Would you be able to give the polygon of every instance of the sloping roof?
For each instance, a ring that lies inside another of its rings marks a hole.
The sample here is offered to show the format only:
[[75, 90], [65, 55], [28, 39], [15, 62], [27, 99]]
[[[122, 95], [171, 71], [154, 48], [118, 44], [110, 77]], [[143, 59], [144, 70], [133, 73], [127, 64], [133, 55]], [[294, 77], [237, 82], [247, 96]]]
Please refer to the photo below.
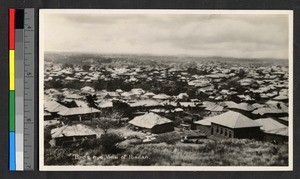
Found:
[[67, 95], [66, 98], [69, 99], [83, 99], [84, 97], [77, 94], [69, 94], [71, 95]]
[[202, 104], [203, 107], [211, 107], [216, 105], [216, 103], [214, 102], [208, 101], [204, 101]]
[[94, 130], [87, 126], [82, 124], [78, 124], [69, 126], [71, 125], [64, 126], [57, 128], [55, 128], [51, 130], [51, 134], [52, 138], [66, 137], [75, 136], [82, 136], [93, 135], [97, 135], [97, 134]]
[[77, 107], [75, 108], [68, 108], [65, 110], [59, 112], [58, 114], [62, 116], [68, 116], [75, 115], [88, 114], [100, 112], [100, 110], [93, 108]]
[[84, 101], [76, 100], [74, 100], [78, 107], [88, 107], [88, 103]]
[[196, 107], [196, 103], [194, 102], [179, 102], [180, 106], [183, 107]]
[[86, 87], [81, 88], [81, 91], [86, 92], [95, 92], [95, 89], [89, 86], [84, 86]]
[[282, 95], [278, 96], [272, 99], [275, 100], [280, 100], [278, 101], [283, 100], [287, 100], [288, 98], [288, 96], [286, 95]]
[[177, 105], [177, 103], [173, 101], [170, 101], [166, 100], [160, 103], [160, 104], [165, 106], [168, 105], [176, 107]]
[[50, 113], [46, 111], [44, 111], [44, 116], [51, 116], [51, 113]]
[[151, 109], [150, 112], [157, 113], [165, 113], [166, 110], [164, 109]]
[[284, 121], [289, 121], [289, 118], [287, 117], [280, 117], [279, 119], [283, 120]]
[[129, 107], [139, 107], [143, 106], [148, 107], [156, 106], [160, 106], [162, 105], [158, 102], [154, 100], [148, 99], [144, 100], [140, 100], [133, 103], [128, 104], [131, 106]]
[[236, 105], [238, 103], [236, 103], [232, 101], [225, 101], [223, 102], [224, 106], [229, 107]]
[[238, 109], [245, 111], [253, 111], [255, 108], [251, 105], [247, 103], [237, 103], [239, 104], [232, 105], [227, 108]]
[[174, 111], [177, 112], [182, 112], [185, 111], [181, 108], [175, 108]]
[[264, 104], [255, 103], [251, 105], [255, 108], [262, 108], [268, 106]]
[[99, 108], [109, 108], [113, 107], [113, 102], [108, 100], [101, 100], [101, 101], [98, 105]]
[[260, 125], [251, 119], [244, 115], [240, 113], [233, 111], [229, 111], [220, 115], [214, 116], [207, 119], [208, 120], [209, 120], [213, 123], [214, 123], [225, 126], [231, 128], [242, 128], [255, 127], [259, 127]]
[[61, 93], [57, 90], [52, 88], [45, 90], [46, 95], [47, 94], [51, 93], [52, 94], [59, 94]]
[[288, 127], [282, 124], [271, 118], [262, 118], [255, 120], [255, 121], [261, 125], [261, 130], [265, 133], [267, 133], [279, 135], [288, 136]]
[[58, 112], [68, 109], [67, 107], [62, 105], [59, 103], [55, 101], [46, 101], [44, 105], [45, 105], [45, 110], [49, 112]]
[[136, 95], [140, 95], [146, 92], [142, 89], [140, 88], [133, 88], [135, 89], [131, 89], [131, 93]]
[[207, 126], [211, 126], [212, 118], [207, 118], [197, 121], [193, 122], [196, 124]]
[[220, 112], [224, 111], [224, 107], [220, 105], [216, 104], [215, 105], [209, 106], [204, 109], [210, 111], [215, 112]]
[[281, 114], [286, 113], [288, 112], [282, 109], [279, 109], [275, 107], [264, 107], [262, 108], [257, 109], [252, 112], [254, 114], [258, 114], [262, 115], [267, 114]]
[[152, 97], [150, 96], [155, 96], [156, 94], [152, 92], [148, 92], [143, 95], [149, 96]]
[[171, 97], [169, 95], [163, 94], [159, 94], [152, 97], [154, 99], [158, 99], [163, 100], [168, 99]]
[[283, 102], [279, 101], [270, 100], [266, 102], [267, 105], [272, 108], [277, 108], [285, 112], [288, 112], [288, 105]]
[[119, 97], [120, 96], [118, 92], [107, 92], [106, 97]]
[[116, 92], [121, 93], [124, 91], [121, 89], [117, 89]]
[[133, 93], [129, 92], [125, 92], [121, 93], [121, 96], [126, 97], [128, 97], [134, 95]]
[[190, 96], [186, 93], [181, 93], [176, 97], [179, 99], [188, 98]]
[[154, 113], [150, 112], [140, 116], [135, 117], [135, 118], [128, 122], [131, 124], [136, 126], [150, 129], [157, 125], [165, 124], [168, 123], [172, 123], [172, 121], [171, 120]]

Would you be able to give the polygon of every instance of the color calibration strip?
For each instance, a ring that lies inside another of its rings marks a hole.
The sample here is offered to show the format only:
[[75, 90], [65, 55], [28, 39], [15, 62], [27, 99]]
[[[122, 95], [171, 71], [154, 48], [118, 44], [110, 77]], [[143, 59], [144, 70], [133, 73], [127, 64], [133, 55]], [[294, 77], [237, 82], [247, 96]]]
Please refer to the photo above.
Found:
[[16, 10], [14, 9], [9, 9], [9, 169], [12, 170], [16, 170], [16, 158], [15, 153], [16, 155], [15, 148], [15, 79], [15, 29], [15, 14]]
[[9, 9], [9, 143], [10, 141], [9, 150], [9, 168], [11, 171], [20, 170], [34, 170], [34, 9]]

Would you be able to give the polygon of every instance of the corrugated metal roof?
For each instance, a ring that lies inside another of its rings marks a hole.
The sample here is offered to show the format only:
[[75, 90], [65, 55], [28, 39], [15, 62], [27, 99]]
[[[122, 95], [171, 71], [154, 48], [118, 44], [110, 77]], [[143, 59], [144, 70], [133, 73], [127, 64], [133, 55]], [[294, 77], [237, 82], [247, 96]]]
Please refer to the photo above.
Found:
[[258, 114], [262, 115], [267, 114], [281, 114], [286, 113], [288, 112], [282, 109], [280, 109], [273, 107], [263, 107], [265, 108], [260, 108], [253, 111], [252, 113], [254, 114]]
[[231, 128], [241, 128], [254, 127], [258, 127], [261, 125], [246, 116], [240, 113], [232, 111], [228, 111], [220, 115], [215, 116], [205, 119], [210, 121], [212, 121], [211, 122]]
[[211, 126], [212, 118], [207, 118], [197, 121], [193, 122], [196, 124], [198, 124], [206, 126]]
[[51, 134], [52, 138], [66, 137], [75, 136], [80, 136], [93, 135], [97, 135], [97, 134], [94, 130], [89, 127], [82, 124], [76, 124], [78, 125], [74, 125], [68, 126], [70, 125], [59, 127], [60, 128], [55, 128], [51, 130]]
[[109, 108], [113, 107], [113, 102], [108, 100], [101, 100], [101, 101], [98, 105], [99, 108]]
[[163, 100], [171, 98], [169, 97], [171, 96], [164, 94], [159, 94], [152, 97], [154, 99], [159, 99]]
[[140, 116], [135, 117], [135, 118], [130, 121], [129, 122], [129, 123], [139, 127], [147, 128], [150, 129], [157, 125], [165, 124], [168, 123], [172, 123], [172, 121], [171, 120], [154, 113], [150, 112]]
[[100, 110], [93, 108], [77, 107], [75, 108], [68, 108], [65, 110], [59, 112], [58, 114], [62, 116], [68, 116], [75, 115], [88, 114], [100, 112]]
[[253, 111], [255, 108], [251, 105], [247, 103], [237, 103], [239, 104], [232, 105], [227, 108], [238, 109], [245, 111]]
[[131, 106], [129, 107], [139, 107], [143, 106], [147, 107], [156, 106], [160, 106], [162, 105], [158, 102], [154, 100], [148, 99], [144, 100], [140, 100], [133, 103], [128, 104]]
[[224, 107], [220, 105], [216, 104], [205, 108], [205, 110], [207, 110], [213, 112], [223, 112], [224, 111]]
[[279, 135], [288, 136], [288, 127], [282, 124], [271, 118], [262, 118], [255, 120], [255, 121], [261, 125], [261, 130], [265, 132], [266, 133], [274, 134]]
[[45, 105], [45, 110], [49, 112], [58, 112], [68, 109], [67, 107], [62, 105], [59, 103], [55, 101], [46, 101], [44, 105]]

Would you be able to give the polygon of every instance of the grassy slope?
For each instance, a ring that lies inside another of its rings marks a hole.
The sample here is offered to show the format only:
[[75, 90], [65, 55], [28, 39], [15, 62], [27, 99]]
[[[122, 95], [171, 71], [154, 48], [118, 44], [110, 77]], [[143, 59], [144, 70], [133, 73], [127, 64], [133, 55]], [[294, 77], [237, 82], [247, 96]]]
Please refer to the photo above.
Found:
[[164, 142], [160, 143], [142, 144], [135, 145], [131, 144], [128, 144], [126, 151], [118, 155], [119, 157], [124, 154], [136, 156], [147, 156], [149, 159], [122, 159], [124, 160], [116, 159], [104, 159], [98, 160], [94, 159], [88, 160], [82, 160], [76, 164], [81, 165], [152, 165], [175, 166], [179, 165], [192, 166], [284, 166], [288, 165], [288, 151], [287, 144], [274, 145], [270, 143], [247, 140], [241, 140], [235, 139], [231, 140], [219, 140], [216, 149], [215, 144], [212, 140], [203, 140], [201, 144], [185, 144], [178, 142], [175, 144], [168, 144]]

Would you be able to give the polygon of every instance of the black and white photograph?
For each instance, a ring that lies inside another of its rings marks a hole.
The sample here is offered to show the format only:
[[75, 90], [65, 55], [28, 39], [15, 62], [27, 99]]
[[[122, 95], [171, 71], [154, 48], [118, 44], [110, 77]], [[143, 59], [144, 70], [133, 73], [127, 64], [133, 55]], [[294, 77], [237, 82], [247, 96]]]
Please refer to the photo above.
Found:
[[39, 153], [40, 170], [65, 171], [97, 170], [150, 171], [286, 171], [293, 169], [293, 52], [293, 11], [279, 10], [145, 10], [44, 9], [39, 11]]

